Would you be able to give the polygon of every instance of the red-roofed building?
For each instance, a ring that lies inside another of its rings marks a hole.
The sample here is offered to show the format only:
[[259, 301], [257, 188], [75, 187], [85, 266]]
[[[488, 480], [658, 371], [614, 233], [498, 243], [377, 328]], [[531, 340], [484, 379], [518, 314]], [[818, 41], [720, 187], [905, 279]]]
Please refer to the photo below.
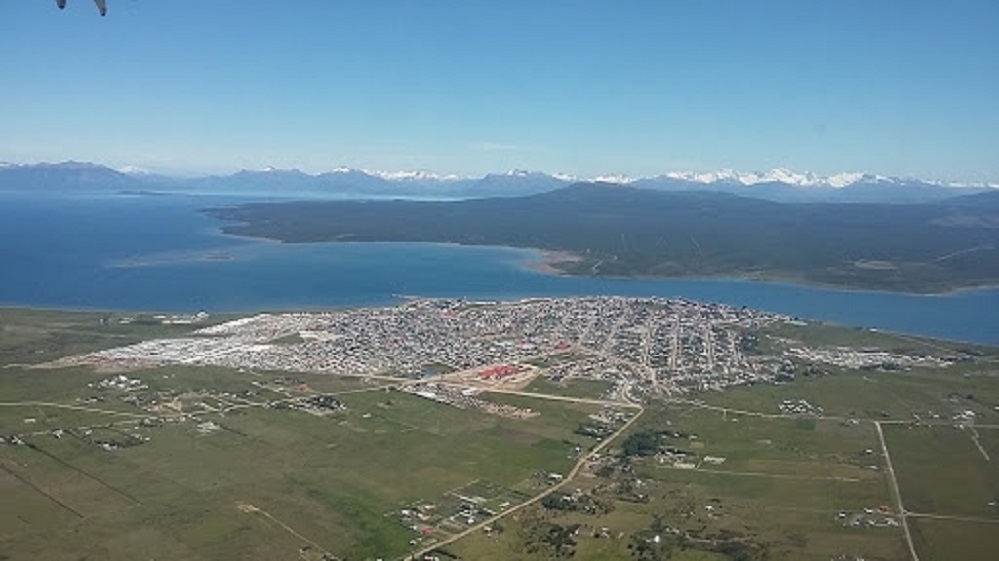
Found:
[[501, 378], [519, 373], [519, 371], [516, 367], [509, 365], [501, 365], [496, 367], [480, 372], [480, 376], [484, 379]]

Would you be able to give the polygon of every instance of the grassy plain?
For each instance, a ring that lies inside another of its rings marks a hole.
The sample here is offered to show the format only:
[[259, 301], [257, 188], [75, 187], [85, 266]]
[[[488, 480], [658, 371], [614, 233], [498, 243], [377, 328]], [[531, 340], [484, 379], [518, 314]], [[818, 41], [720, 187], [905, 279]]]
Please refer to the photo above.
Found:
[[[566, 487], [582, 489], [615, 504], [611, 512], [591, 513], [536, 508], [536, 512], [504, 521], [501, 531], [475, 534], [448, 549], [465, 559], [546, 559], [552, 551], [525, 549], [525, 537], [540, 517], [545, 523], [579, 528], [573, 558], [593, 560], [637, 558], [635, 536], [643, 531], [666, 536], [668, 527], [692, 536], [669, 559], [709, 560], [738, 559], [780, 559], [827, 560], [839, 555], [861, 555], [868, 559], [905, 559], [905, 548], [899, 527], [857, 528], [848, 526], [838, 513], [857, 514], [889, 502], [890, 497], [884, 472], [866, 467], [881, 462], [864, 452], [878, 443], [872, 425], [820, 420], [810, 423], [727, 414], [686, 406], [649, 407], [632, 431], [667, 430], [680, 437], [666, 437], [664, 445], [686, 452], [693, 468], [678, 468], [654, 457], [630, 459], [628, 471], [609, 475], [590, 470]], [[620, 496], [621, 484], [638, 485], [647, 497], [639, 502]], [[722, 552], [718, 543], [745, 544], [745, 550]], [[726, 459], [718, 465], [703, 461], [706, 456]]]
[[940, 560], [991, 561], [996, 558], [996, 551], [999, 551], [999, 525], [992, 523], [923, 518], [911, 518], [909, 524], [920, 559]]
[[[24, 363], [34, 364], [66, 356], [125, 345], [147, 339], [182, 336], [191, 332], [196, 327], [180, 324], [166, 324], [141, 320], [151, 318], [152, 314], [113, 313], [94, 311], [71, 311], [17, 308], [0, 308], [0, 365]], [[198, 325], [200, 327], [229, 319], [233, 316], [222, 315], [213, 317], [210, 322]], [[122, 323], [125, 318], [138, 321]]]
[[[254, 505], [328, 551], [353, 559], [403, 555], [416, 534], [398, 524], [388, 513], [416, 500], [430, 498], [479, 479], [510, 487], [525, 486], [537, 469], [566, 472], [572, 463], [571, 431], [587, 411], [576, 405], [523, 422], [452, 408], [403, 393], [375, 391], [341, 396], [348, 411], [322, 418], [303, 412], [254, 407], [237, 410], [222, 416], [201, 415], [201, 422], [211, 419], [221, 428], [203, 434], [194, 423], [170, 423], [153, 427], [119, 427], [120, 431], [150, 440], [140, 445], [108, 452], [75, 433], [58, 438], [48, 434], [22, 437], [27, 445], [0, 447], [3, 486], [26, 499], [0, 507], [0, 552], [17, 559], [43, 550], [48, 559], [133, 558], [145, 551], [157, 551], [157, 558], [248, 559], [289, 558], [305, 543], [264, 515], [239, 510], [239, 504]], [[545, 414], [562, 406], [544, 404]]]
[[[694, 537], [673, 548], [670, 559], [909, 559], [908, 551], [890, 491], [890, 477], [873, 422], [882, 421], [906, 508], [935, 515], [959, 515], [969, 519], [908, 518], [920, 560], [991, 559], [994, 554], [997, 486], [994, 463], [999, 455], [999, 430], [984, 427], [999, 422], [999, 369], [997, 349], [858, 329], [812, 324], [801, 326], [787, 324], [776, 327], [765, 335], [794, 340], [813, 347], [874, 348], [904, 354], [958, 357], [960, 362], [943, 369], [924, 367], [896, 371], [876, 370], [860, 371], [828, 366], [784, 384], [752, 386], [692, 395], [691, 400], [649, 409], [632, 431], [669, 431], [662, 444], [687, 455], [678, 467], [654, 458], [629, 459], [630, 474], [608, 470], [585, 473], [569, 486], [614, 501], [611, 512], [596, 513], [543, 509], [507, 520], [498, 531], [474, 534], [449, 549], [467, 559], [546, 559], [553, 550], [525, 548], [531, 529], [545, 524], [577, 528], [573, 559], [666, 559], [663, 551], [639, 551], [637, 540], [667, 535], [663, 525]], [[823, 415], [783, 415], [779, 407], [783, 400], [803, 400], [822, 407]], [[625, 500], [618, 494], [621, 484], [640, 480], [648, 502]], [[954, 428], [952, 417], [967, 411], [975, 412], [977, 430]], [[722, 552], [709, 544], [728, 538], [757, 548]], [[564, 394], [566, 390], [539, 378], [530, 389]], [[974, 434], [991, 461], [987, 461], [970, 437]], [[717, 465], [703, 461], [707, 455], [726, 459]]]
[[[994, 463], [996, 459], [987, 460], [973, 442], [973, 434], [971, 428], [959, 429], [951, 426], [917, 427], [906, 426], [884, 426], [885, 437], [892, 454], [905, 508], [914, 512], [941, 515], [959, 515], [988, 518], [999, 522], [999, 471]], [[994, 441], [997, 429], [978, 428], [975, 432], [985, 437], [990, 444]]]
[[571, 379], [555, 382], [543, 377], [538, 377], [527, 387], [526, 391], [545, 394], [594, 399], [601, 399], [613, 385], [608, 381], [585, 379]]
[[[399, 511], [417, 503], [451, 503], [455, 494], [493, 494], [489, 504], [536, 495], [548, 485], [538, 473], [567, 473], [583, 450], [599, 441], [574, 433], [599, 406], [503, 394], [484, 394], [479, 397], [537, 411], [539, 416], [518, 420], [450, 407], [383, 387], [384, 381], [314, 374], [168, 366], [125, 372], [146, 387], [139, 394], [177, 400], [187, 417], [141, 424], [147, 413], [121, 399], [135, 393], [98, 387], [109, 374], [85, 368], [30, 368], [30, 364], [150, 338], [187, 335], [193, 327], [116, 323], [100, 312], [0, 310], [0, 436], [19, 435], [24, 444], [0, 444], [0, 559], [317, 559], [324, 550], [344, 559], [402, 558], [421, 536], [400, 523]], [[651, 403], [633, 428], [559, 492], [592, 496], [599, 510], [529, 507], [444, 548], [466, 560], [554, 559], [552, 547], [536, 547], [539, 530], [574, 529], [573, 559], [590, 560], [666, 558], [683, 561], [868, 559], [885, 561], [909, 558], [901, 529], [883, 522], [898, 517], [889, 489], [890, 480], [873, 421], [881, 421], [906, 508], [921, 515], [907, 518], [922, 561], [988, 558], [995, 551], [999, 493], [999, 428], [999, 375], [995, 349], [834, 327], [787, 325], [769, 333], [816, 346], [876, 347], [893, 351], [967, 357], [949, 368], [859, 372], [832, 368], [779, 385], [762, 385], [694, 395], [685, 401]], [[551, 381], [539, 376], [526, 391], [595, 400], [609, 390], [609, 383], [589, 380]], [[334, 393], [347, 409], [325, 416], [262, 404], [318, 393]], [[645, 430], [659, 434], [661, 447], [684, 455], [621, 458], [622, 439]], [[778, 405], [784, 400], [804, 399], [823, 408], [823, 416], [783, 416]], [[974, 411], [976, 430], [954, 428], [954, 414]], [[461, 530], [460, 523], [434, 535], [439, 538]]]
[[[914, 420], [914, 415], [924, 420], [947, 420], [955, 413], [973, 410], [982, 424], [999, 423], [999, 352], [996, 348], [925, 339], [880, 332], [816, 324], [801, 326], [783, 324], [767, 330], [768, 334], [778, 338], [789, 338], [811, 346], [826, 347], [876, 348], [902, 354], [945, 356], [960, 359], [946, 369], [923, 367], [900, 370], [855, 370], [821, 364], [816, 374], [798, 374], [793, 383], [734, 388], [721, 392], [705, 392], [695, 396], [711, 405], [771, 414], [780, 413], [779, 405], [782, 401], [804, 399], [823, 408], [824, 415], [884, 420]], [[761, 337], [762, 346], [768, 346], [767, 338]]]
[[[394, 511], [417, 500], [435, 500], [447, 492], [480, 481], [501, 488], [531, 488], [538, 470], [566, 473], [574, 462], [574, 446], [590, 442], [572, 432], [596, 406], [548, 402], [521, 397], [498, 398], [540, 411], [541, 415], [521, 421], [451, 407], [380, 387], [380, 382], [315, 374], [238, 371], [223, 368], [168, 366], [125, 372], [146, 388], [133, 392], [98, 387], [110, 375], [85, 368], [33, 368], [29, 366], [71, 354], [118, 346], [147, 338], [186, 335], [193, 327], [102, 322], [105, 313], [2, 310], [0, 435], [7, 440], [0, 447], [0, 558], [93, 559], [287, 559], [327, 551], [348, 560], [402, 557], [418, 534], [400, 524]], [[261, 405], [265, 402], [318, 392], [337, 394], [346, 411], [323, 416]], [[133, 395], [174, 397], [188, 416], [141, 424], [152, 415], [121, 399]], [[252, 405], [217, 413], [209, 409], [242, 404]], [[116, 449], [101, 448], [106, 441], [116, 443]], [[11, 443], [15, 434], [24, 444]]]

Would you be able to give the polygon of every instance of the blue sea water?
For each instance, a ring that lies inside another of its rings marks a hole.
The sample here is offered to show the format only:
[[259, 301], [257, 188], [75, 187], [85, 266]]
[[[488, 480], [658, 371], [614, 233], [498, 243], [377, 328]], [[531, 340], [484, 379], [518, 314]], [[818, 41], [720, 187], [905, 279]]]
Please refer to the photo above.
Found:
[[130, 196], [124, 195], [52, 196], [1, 194], [0, 199], [0, 305], [154, 311], [246, 311], [392, 304], [401, 296], [454, 297], [485, 299], [606, 294], [675, 297], [769, 310], [799, 317], [980, 343], [999, 344], [999, 289], [979, 290], [936, 296], [832, 290], [789, 284], [728, 280], [622, 280], [550, 276], [522, 266], [525, 261], [539, 258], [536, 252], [505, 248], [399, 243], [283, 244], [219, 234], [221, 222], [197, 212], [201, 208], [239, 204], [246, 199], [217, 196]]

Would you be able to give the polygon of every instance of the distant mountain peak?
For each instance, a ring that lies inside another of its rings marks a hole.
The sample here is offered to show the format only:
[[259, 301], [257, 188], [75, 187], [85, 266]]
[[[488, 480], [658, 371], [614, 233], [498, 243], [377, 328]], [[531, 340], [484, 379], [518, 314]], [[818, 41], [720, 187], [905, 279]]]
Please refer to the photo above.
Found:
[[264, 168], [256, 170], [248, 170], [244, 169], [232, 175], [262, 174], [277, 175], [309, 176], [314, 178], [314, 175], [303, 172], [301, 170], [293, 168], [279, 168], [272, 166], [268, 166]]
[[846, 172], [833, 175], [827, 177], [826, 180], [829, 186], [836, 188], [841, 188], [856, 183], [868, 175], [861, 172]]
[[[332, 174], [363, 175], [392, 182], [435, 182], [472, 181], [485, 178], [532, 179], [569, 183], [584, 181], [625, 184], [654, 181], [674, 181], [706, 185], [725, 184], [738, 185], [750, 187], [763, 184], [781, 184], [793, 187], [825, 187], [838, 189], [858, 184], [871, 185], [919, 184], [924, 186], [994, 188], [999, 187], [997, 182], [966, 182], [944, 181], [904, 177], [895, 177], [856, 171], [824, 175], [808, 171], [798, 172], [780, 166], [767, 171], [753, 171], [747, 172], [724, 168], [712, 171], [671, 171], [655, 176], [635, 177], [624, 174], [604, 174], [587, 177], [566, 173], [547, 173], [516, 168], [502, 173], [490, 173], [480, 177], [442, 174], [426, 169], [387, 171], [340, 166], [323, 173], [304, 172], [295, 168], [282, 168], [268, 166], [257, 170], [241, 170], [235, 174], [255, 173], [294, 174], [315, 177]], [[145, 175], [151, 172], [139, 167], [127, 165], [114, 170], [98, 164], [71, 160], [57, 163], [22, 164], [0, 161], [0, 168], [95, 169], [105, 169], [131, 175]]]
[[741, 185], [748, 187], [764, 184], [780, 184], [796, 187], [810, 187], [839, 189], [856, 185], [917, 185], [943, 187], [969, 187], [982, 188], [999, 186], [995, 183], [962, 183], [913, 178], [894, 177], [864, 172], [843, 172], [826, 176], [810, 172], [797, 172], [784, 168], [775, 168], [765, 172], [742, 172], [724, 168], [719, 170], [707, 172], [679, 171], [670, 172], [647, 179], [652, 180], [668, 180], [681, 181], [706, 185], [725, 184]]
[[593, 182], [626, 185], [636, 182], [636, 180], [628, 176], [620, 174], [611, 174], [605, 175], [598, 176], [592, 179]]
[[364, 170], [365, 173], [390, 181], [456, 181], [464, 178], [454, 174], [441, 175], [427, 170], [378, 171], [370, 170]]
[[893, 177], [861, 172], [847, 172], [825, 176], [811, 172], [796, 172], [782, 167], [763, 172], [741, 172], [726, 168], [709, 172], [675, 171], [653, 177], [637, 178], [621, 174], [609, 174], [586, 178], [563, 173], [553, 174], [517, 169], [475, 178], [439, 174], [425, 169], [402, 171], [379, 171], [342, 166], [323, 173], [270, 167], [208, 177], [182, 178], [153, 174], [131, 165], [115, 169], [88, 162], [66, 161], [34, 164], [0, 163], [0, 190], [35, 189], [59, 190], [111, 188], [115, 189], [156, 187], [162, 189], [224, 189], [228, 192], [261, 192], [287, 194], [344, 194], [361, 197], [367, 196], [473, 198], [520, 196], [551, 191], [574, 183], [589, 182], [662, 191], [714, 191], [780, 202], [860, 202], [913, 203], [933, 201], [998, 188], [996, 183], [969, 184]]
[[861, 172], [847, 172], [825, 177], [811, 172], [795, 172], [785, 168], [775, 168], [766, 172], [741, 172], [725, 168], [710, 172], [694, 172], [690, 171], [670, 172], [659, 177], [704, 184], [725, 183], [732, 183], [747, 186], [770, 183], [779, 183], [799, 187], [829, 187], [840, 188], [850, 185], [870, 176]]

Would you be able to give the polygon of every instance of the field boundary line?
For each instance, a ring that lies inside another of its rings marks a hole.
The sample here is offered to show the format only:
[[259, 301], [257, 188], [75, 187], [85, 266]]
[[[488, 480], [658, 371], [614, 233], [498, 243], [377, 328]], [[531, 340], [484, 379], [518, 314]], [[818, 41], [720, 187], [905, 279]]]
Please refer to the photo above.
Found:
[[56, 498], [17, 473], [7, 467], [4, 463], [0, 462], [0, 469], [7, 473], [12, 477], [40, 494], [57, 505], [73, 514], [82, 520], [85, 516], [71, 507]]
[[880, 422], [874, 421], [879, 440], [886, 463], [890, 483], [895, 499], [905, 538], [913, 561], [919, 561], [919, 557], [916, 553], [907, 521], [907, 514], [904, 507], [896, 475]]
[[80, 474], [98, 483], [102, 486], [126, 499], [136, 505], [142, 505], [141, 501], [129, 494], [109, 484], [103, 480], [43, 449], [37, 445], [30, 442], [26, 444], [28, 448], [52, 460], [68, 469]]
[[249, 503], [237, 502], [235, 507], [242, 512], [252, 514], [258, 514], [263, 516], [277, 524], [292, 535], [325, 553], [329, 552], [317, 543], [298, 532], [280, 520], [276, 518], [266, 511], [256, 506]]
[[974, 523], [978, 523], [999, 524], [999, 519], [993, 519], [969, 516], [940, 514], [928, 513], [908, 512], [907, 515], [916, 518], [923, 518], [945, 520]]
[[0, 407], [47, 407], [60, 408], [102, 414], [108, 415], [125, 416], [135, 418], [146, 418], [152, 415], [100, 409], [49, 402], [27, 401], [25, 402], [0, 402]]
[[979, 435], [975, 427], [973, 425], [968, 428], [970, 428], [971, 438], [973, 442], [987, 463], [991, 461], [990, 456], [981, 444], [979, 440]]
[[711, 474], [754, 477], [766, 477], [780, 479], [809, 480], [824, 481], [832, 481], [854, 483], [859, 483], [865, 481], [864, 479], [839, 476], [818, 476], [800, 475], [757, 472], [733, 471], [703, 468], [686, 469], [668, 465], [659, 465], [658, 469], [666, 469], [694, 473], [700, 472]]

